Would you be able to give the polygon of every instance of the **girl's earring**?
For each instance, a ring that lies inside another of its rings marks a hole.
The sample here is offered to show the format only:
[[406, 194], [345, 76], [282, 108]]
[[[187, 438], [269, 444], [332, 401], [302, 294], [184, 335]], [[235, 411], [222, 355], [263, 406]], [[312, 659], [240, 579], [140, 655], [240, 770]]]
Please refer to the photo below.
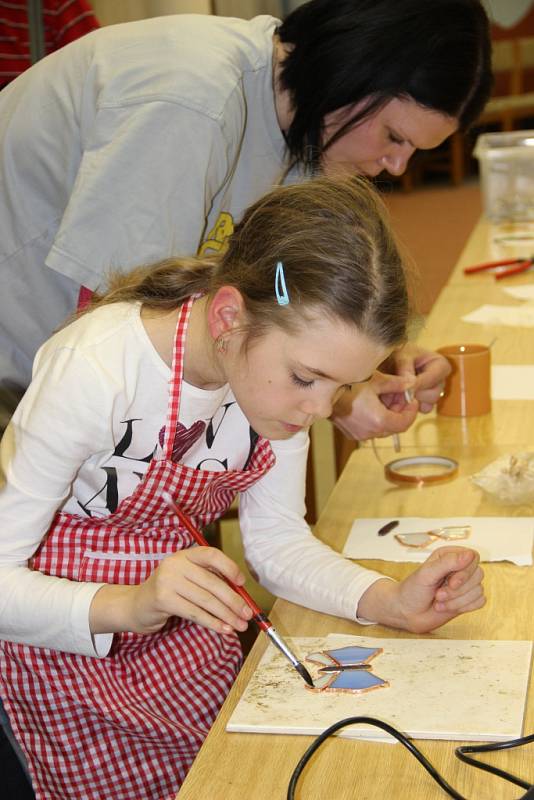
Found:
[[215, 341], [216, 348], [217, 352], [221, 354], [225, 354], [227, 349], [227, 344], [226, 339], [221, 335], [223, 334], [219, 335]]

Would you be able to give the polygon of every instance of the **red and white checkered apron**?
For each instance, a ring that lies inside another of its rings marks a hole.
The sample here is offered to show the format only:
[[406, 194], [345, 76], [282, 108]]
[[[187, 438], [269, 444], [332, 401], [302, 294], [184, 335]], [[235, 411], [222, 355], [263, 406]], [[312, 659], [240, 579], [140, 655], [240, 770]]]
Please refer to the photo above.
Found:
[[[1, 686], [4, 702], [17, 738], [28, 759], [34, 789], [39, 800], [161, 800], [174, 797], [221, 706], [240, 666], [241, 651], [237, 635], [220, 635], [187, 620], [172, 618], [162, 631], [152, 635], [116, 634], [109, 656], [94, 658], [5, 642], [0, 643]], [[115, 513], [100, 521], [59, 512], [32, 562], [33, 569], [77, 581], [92, 581], [116, 584], [138, 584], [147, 579], [164, 556], [194, 544], [189, 533], [183, 530], [160, 496], [167, 490], [198, 527], [205, 526], [222, 515], [239, 491], [246, 490], [265, 474], [276, 461], [268, 441], [259, 438], [247, 469], [221, 472], [198, 470], [172, 462], [172, 447], [178, 419], [182, 378], [183, 351], [192, 298], [184, 305], [177, 326], [169, 404], [162, 459], [152, 461], [144, 478], [132, 495], [124, 499]]]

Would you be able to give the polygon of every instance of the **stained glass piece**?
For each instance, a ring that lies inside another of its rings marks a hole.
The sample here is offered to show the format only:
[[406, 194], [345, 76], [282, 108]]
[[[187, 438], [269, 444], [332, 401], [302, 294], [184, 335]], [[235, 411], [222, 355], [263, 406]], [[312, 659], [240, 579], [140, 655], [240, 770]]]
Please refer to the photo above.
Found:
[[409, 547], [425, 547], [437, 538], [425, 532], [415, 532], [413, 533], [396, 534], [395, 539], [402, 545]]
[[367, 670], [348, 670], [333, 674], [334, 678], [327, 688], [331, 689], [340, 690], [364, 691], [369, 689], [387, 685], [387, 682]]
[[333, 677], [337, 676], [338, 673], [334, 673], [334, 675], [331, 673], [320, 673], [314, 680], [314, 690], [324, 690], [329, 686], [332, 681]]
[[318, 664], [322, 666], [331, 666], [337, 663], [328, 653], [328, 650], [323, 652], [317, 652], [309, 654], [306, 658], [307, 661]]
[[464, 539], [469, 537], [471, 530], [471, 526], [467, 525], [468, 526], [447, 526], [440, 530], [439, 534], [440, 538], [447, 540], [451, 540]]
[[334, 661], [341, 665], [365, 663], [373, 658], [383, 650], [380, 648], [369, 648], [358, 646], [348, 646], [344, 647], [325, 651]]

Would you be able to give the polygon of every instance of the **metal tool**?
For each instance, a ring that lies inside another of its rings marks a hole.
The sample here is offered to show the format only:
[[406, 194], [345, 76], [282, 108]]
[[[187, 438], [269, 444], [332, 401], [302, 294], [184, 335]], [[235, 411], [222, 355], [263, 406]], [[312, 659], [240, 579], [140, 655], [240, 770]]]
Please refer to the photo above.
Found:
[[534, 255], [527, 258], [514, 258], [497, 261], [492, 261], [468, 267], [463, 270], [465, 276], [487, 271], [495, 271], [495, 280], [500, 280], [507, 277], [522, 273], [530, 269], [534, 266]]

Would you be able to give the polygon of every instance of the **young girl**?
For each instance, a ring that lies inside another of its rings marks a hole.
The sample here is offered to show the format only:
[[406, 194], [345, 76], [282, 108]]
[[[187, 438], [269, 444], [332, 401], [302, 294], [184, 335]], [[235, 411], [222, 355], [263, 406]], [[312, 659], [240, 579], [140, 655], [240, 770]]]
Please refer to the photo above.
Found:
[[309, 428], [315, 419], [330, 416], [333, 404], [352, 383], [365, 381], [393, 349], [405, 341], [409, 310], [405, 272], [376, 196], [364, 181], [318, 181], [274, 190], [247, 211], [224, 254], [212, 259], [171, 261], [118, 278], [107, 295], [95, 299], [91, 309], [51, 338], [36, 357], [33, 380], [2, 441], [2, 464], [7, 481], [0, 497], [0, 577], [1, 693], [16, 736], [25, 753], [37, 798], [96, 799], [173, 798], [237, 674], [241, 655], [236, 631], [245, 630], [252, 613], [224, 581], [245, 582], [236, 564], [215, 548], [197, 548], [161, 496], [168, 492], [199, 527], [220, 517], [238, 493], [245, 555], [264, 585], [275, 594], [316, 609], [358, 621], [368, 620], [424, 632], [484, 603], [476, 552], [445, 546], [400, 584], [351, 563], [315, 539], [304, 521], [304, 482]]

